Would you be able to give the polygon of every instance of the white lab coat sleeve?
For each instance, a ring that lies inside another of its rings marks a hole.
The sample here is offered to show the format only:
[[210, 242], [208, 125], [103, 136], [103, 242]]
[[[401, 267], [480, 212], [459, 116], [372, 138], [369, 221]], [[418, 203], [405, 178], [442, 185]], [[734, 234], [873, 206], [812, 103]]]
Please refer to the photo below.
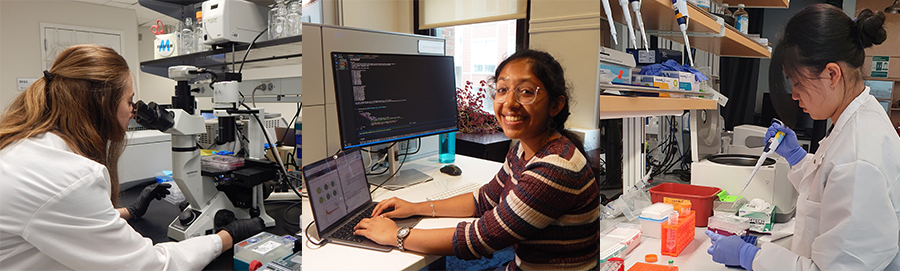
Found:
[[[813, 208], [812, 213], [799, 215], [806, 215], [808, 221], [819, 221], [806, 227], [817, 227], [821, 234], [815, 237], [812, 243], [811, 259], [803, 257], [774, 245], [764, 245], [754, 260], [754, 270], [883, 270], [898, 255], [899, 222], [888, 193], [889, 186], [887, 177], [873, 164], [863, 161], [856, 161], [845, 164], [836, 165], [828, 175], [824, 191], [820, 199], [813, 195], [806, 199], [800, 198], [819, 208]], [[799, 228], [794, 231], [808, 231]]]
[[22, 237], [42, 252], [57, 261], [75, 270], [200, 270], [221, 253], [222, 242], [220, 237], [216, 235], [198, 237], [175, 243], [164, 243], [154, 246], [151, 240], [143, 237], [132, 229], [112, 206], [109, 197], [108, 172], [104, 168], [77, 181], [47, 201], [29, 218]]
[[812, 162], [813, 158], [814, 158], [814, 154], [807, 153], [801, 161], [794, 165], [788, 173], [788, 179], [792, 184], [797, 191], [801, 191], [799, 185], [803, 178], [809, 167], [814, 166]]

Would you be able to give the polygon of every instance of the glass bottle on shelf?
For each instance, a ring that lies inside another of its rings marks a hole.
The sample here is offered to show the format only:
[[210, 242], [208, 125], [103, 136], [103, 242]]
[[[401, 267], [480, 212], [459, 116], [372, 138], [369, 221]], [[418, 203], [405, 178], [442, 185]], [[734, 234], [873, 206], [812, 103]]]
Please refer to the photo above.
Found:
[[204, 36], [206, 35], [206, 31], [203, 24], [202, 17], [202, 11], [196, 11], [196, 21], [194, 33], [195, 37], [194, 41], [196, 46], [195, 47], [197, 52], [207, 51], [211, 49], [211, 46], [204, 44]]
[[302, 8], [301, 1], [297, 0], [293, 0], [289, 5], [287, 14], [286, 19], [287, 19], [286, 23], [288, 31], [286, 36], [294, 36], [301, 35], [302, 31], [301, 23], [302, 21]]
[[269, 12], [269, 26], [268, 31], [269, 35], [269, 39], [275, 39], [285, 37], [285, 24], [286, 20], [285, 16], [287, 12], [283, 0], [276, 0], [276, 3]]
[[733, 17], [733, 15], [729, 8], [729, 4], [725, 3], [723, 3], [722, 6], [722, 11], [721, 13], [726, 16], [730, 16]]
[[736, 21], [736, 26], [735, 28], [745, 35], [749, 34], [748, 33], [749, 19], [748, 13], [744, 9], [744, 4], [739, 4], [737, 9], [733, 14]]
[[181, 55], [190, 54], [194, 52], [194, 43], [195, 35], [194, 37], [192, 18], [189, 17], [185, 18], [181, 29], [178, 34], [179, 44], [179, 54]]

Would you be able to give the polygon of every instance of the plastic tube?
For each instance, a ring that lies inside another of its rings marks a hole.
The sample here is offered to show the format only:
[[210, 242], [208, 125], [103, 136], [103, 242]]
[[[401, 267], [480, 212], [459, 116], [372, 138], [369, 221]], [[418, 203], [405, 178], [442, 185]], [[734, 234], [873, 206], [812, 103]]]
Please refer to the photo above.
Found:
[[676, 16], [676, 20], [683, 35], [684, 41], [687, 48], [687, 54], [690, 62], [690, 66], [693, 67], [694, 63], [691, 53], [691, 49], [690, 42], [686, 33], [687, 29], [687, 25], [689, 20], [688, 8], [685, 0], [672, 0], [673, 6]]
[[609, 0], [602, 0], [602, 3], [608, 20], [608, 24], [610, 28], [610, 34], [613, 40], [616, 45], [618, 44], [617, 39], [617, 33], [615, 29], [614, 22], [612, 18], [611, 9], [610, 10]]
[[640, 29], [645, 50], [649, 52], [649, 43], [643, 22], [642, 15], [640, 11], [641, 5], [641, 0], [630, 0], [633, 12], [634, 12]]
[[619, 3], [622, 8], [623, 12], [623, 16], [625, 19], [628, 30], [629, 36], [630, 39], [635, 48], [638, 48], [639, 44], [637, 43], [635, 35], [631, 16], [628, 10], [628, 4], [629, 0], [619, 0]]
[[[674, 251], [676, 244], [676, 236], [677, 228], [671, 228], [667, 230], [667, 237], [666, 246], [669, 252]], [[677, 227], [679, 214], [677, 211], [673, 211], [673, 212], [669, 214], [668, 221], [668, 225]]]

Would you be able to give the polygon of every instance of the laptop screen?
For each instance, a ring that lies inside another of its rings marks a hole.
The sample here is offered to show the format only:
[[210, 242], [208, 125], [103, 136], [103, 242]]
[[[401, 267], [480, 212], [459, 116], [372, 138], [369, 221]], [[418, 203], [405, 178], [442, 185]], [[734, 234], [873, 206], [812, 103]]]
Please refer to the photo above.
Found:
[[308, 194], [312, 210], [319, 230], [322, 231], [328, 229], [348, 214], [358, 208], [371, 202], [365, 171], [360, 150], [346, 151], [308, 165], [303, 168], [303, 174], [306, 180]]

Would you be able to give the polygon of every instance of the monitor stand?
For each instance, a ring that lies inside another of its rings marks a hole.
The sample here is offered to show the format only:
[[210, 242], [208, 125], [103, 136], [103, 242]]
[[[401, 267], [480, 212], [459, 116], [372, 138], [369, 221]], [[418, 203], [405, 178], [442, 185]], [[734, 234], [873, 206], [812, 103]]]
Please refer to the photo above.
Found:
[[[397, 159], [398, 147], [393, 145], [388, 151], [389, 169], [386, 173], [368, 178], [368, 182], [373, 185], [382, 185], [384, 189], [391, 190], [396, 190], [432, 180], [433, 178], [415, 169], [407, 169], [399, 170], [400, 165]], [[404, 163], [411, 162], [409, 161], [404, 161]], [[402, 158], [407, 160], [407, 157]]]

